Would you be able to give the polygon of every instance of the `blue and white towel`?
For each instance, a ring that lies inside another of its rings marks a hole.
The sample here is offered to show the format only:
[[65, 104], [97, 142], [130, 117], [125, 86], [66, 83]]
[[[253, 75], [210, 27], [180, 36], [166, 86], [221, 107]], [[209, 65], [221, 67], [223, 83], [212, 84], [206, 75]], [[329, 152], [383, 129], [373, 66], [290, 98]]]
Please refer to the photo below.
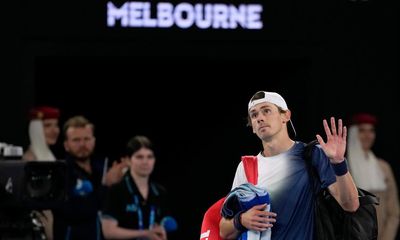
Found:
[[[252, 207], [256, 205], [267, 204], [266, 211], [270, 211], [270, 202], [269, 193], [265, 190], [257, 187], [249, 183], [246, 183], [239, 186], [234, 189], [228, 194], [222, 207], [221, 212], [222, 216], [229, 219], [233, 218], [238, 211], [246, 211]], [[267, 230], [262, 232], [249, 230], [242, 233], [238, 239], [239, 240], [271, 240], [271, 230], [269, 227]]]

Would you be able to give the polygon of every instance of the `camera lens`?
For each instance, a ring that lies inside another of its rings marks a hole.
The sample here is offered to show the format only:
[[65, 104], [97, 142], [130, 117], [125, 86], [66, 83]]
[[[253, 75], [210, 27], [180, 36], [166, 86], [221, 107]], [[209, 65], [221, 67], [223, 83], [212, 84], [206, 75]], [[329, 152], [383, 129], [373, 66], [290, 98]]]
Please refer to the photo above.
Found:
[[28, 196], [33, 199], [42, 199], [51, 198], [50, 194], [52, 189], [52, 175], [49, 173], [37, 173], [33, 172], [31, 176], [29, 176], [27, 183]]

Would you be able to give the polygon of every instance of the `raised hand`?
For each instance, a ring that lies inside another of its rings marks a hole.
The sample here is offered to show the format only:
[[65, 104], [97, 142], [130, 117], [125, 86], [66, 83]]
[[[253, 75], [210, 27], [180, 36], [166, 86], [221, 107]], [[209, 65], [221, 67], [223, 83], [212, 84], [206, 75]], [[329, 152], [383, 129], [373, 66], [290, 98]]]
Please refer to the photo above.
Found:
[[112, 166], [107, 172], [105, 178], [105, 185], [110, 186], [119, 182], [120, 182], [123, 177], [125, 173], [124, 169], [128, 167], [129, 167], [129, 158], [123, 157], [120, 162], [116, 161], [113, 162]]
[[327, 142], [325, 143], [322, 137], [318, 133], [316, 136], [320, 145], [325, 153], [331, 161], [333, 163], [338, 163], [343, 162], [346, 149], [347, 128], [343, 124], [341, 119], [338, 120], [338, 129], [336, 129], [335, 118], [333, 117], [330, 118], [331, 125], [330, 129], [327, 122], [324, 118], [323, 123], [324, 128], [327, 138]]

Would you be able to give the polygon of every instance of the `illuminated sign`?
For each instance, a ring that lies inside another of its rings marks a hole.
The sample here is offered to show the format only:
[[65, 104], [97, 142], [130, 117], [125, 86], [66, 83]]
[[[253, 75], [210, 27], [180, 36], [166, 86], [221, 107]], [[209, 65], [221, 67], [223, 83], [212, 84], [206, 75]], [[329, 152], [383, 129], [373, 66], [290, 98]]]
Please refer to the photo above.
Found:
[[237, 28], [258, 30], [263, 28], [262, 15], [263, 7], [259, 4], [238, 4], [238, 5], [219, 3], [199, 3], [193, 4], [185, 2], [174, 4], [166, 2], [160, 2], [153, 6], [151, 2], [140, 2], [134, 1], [126, 2], [120, 6], [116, 6], [111, 1], [107, 3], [107, 27], [140, 28], [167, 28], [176, 27], [184, 29], [195, 27], [202, 29], [237, 29]]

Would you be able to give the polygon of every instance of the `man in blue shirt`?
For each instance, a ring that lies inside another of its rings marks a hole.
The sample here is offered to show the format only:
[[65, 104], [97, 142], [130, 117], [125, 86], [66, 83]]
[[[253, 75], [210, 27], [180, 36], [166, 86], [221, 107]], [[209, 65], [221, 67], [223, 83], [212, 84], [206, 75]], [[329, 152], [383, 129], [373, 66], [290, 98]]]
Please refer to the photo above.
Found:
[[54, 239], [83, 239], [87, 240], [92, 239], [102, 239], [102, 231], [99, 216], [99, 211], [101, 210], [106, 186], [110, 186], [113, 183], [118, 182], [123, 175], [118, 173], [119, 167], [116, 165], [106, 171], [105, 161], [93, 158], [95, 146], [94, 126], [89, 120], [82, 116], [76, 116], [67, 120], [63, 129], [65, 137], [64, 143], [64, 147], [67, 153], [66, 159], [67, 167], [67, 186], [68, 198], [65, 204], [58, 208], [54, 209]]
[[[314, 239], [313, 220], [314, 207], [313, 190], [310, 184], [307, 169], [303, 155], [304, 143], [293, 141], [289, 136], [287, 126], [288, 121], [293, 127], [290, 119], [291, 113], [283, 97], [277, 93], [260, 91], [251, 98], [248, 107], [249, 124], [256, 135], [262, 140], [263, 150], [257, 157], [257, 167], [258, 171], [257, 186], [265, 189], [270, 193], [271, 211], [264, 211], [266, 205], [257, 205], [231, 219], [222, 218], [220, 222], [220, 236], [225, 239], [236, 239], [243, 229], [258, 231], [265, 231], [270, 227], [272, 231], [271, 240], [283, 240], [300, 239], [307, 240]], [[312, 164], [316, 168], [321, 180], [321, 188], [328, 188], [343, 209], [352, 212], [356, 211], [359, 206], [358, 195], [356, 187], [344, 161], [347, 130], [339, 119], [337, 129], [334, 117], [332, 117], [329, 126], [326, 120], [322, 121], [327, 137], [327, 143], [317, 134], [319, 146], [313, 149], [312, 158]], [[232, 189], [244, 183], [248, 183], [242, 161], [237, 168]]]

